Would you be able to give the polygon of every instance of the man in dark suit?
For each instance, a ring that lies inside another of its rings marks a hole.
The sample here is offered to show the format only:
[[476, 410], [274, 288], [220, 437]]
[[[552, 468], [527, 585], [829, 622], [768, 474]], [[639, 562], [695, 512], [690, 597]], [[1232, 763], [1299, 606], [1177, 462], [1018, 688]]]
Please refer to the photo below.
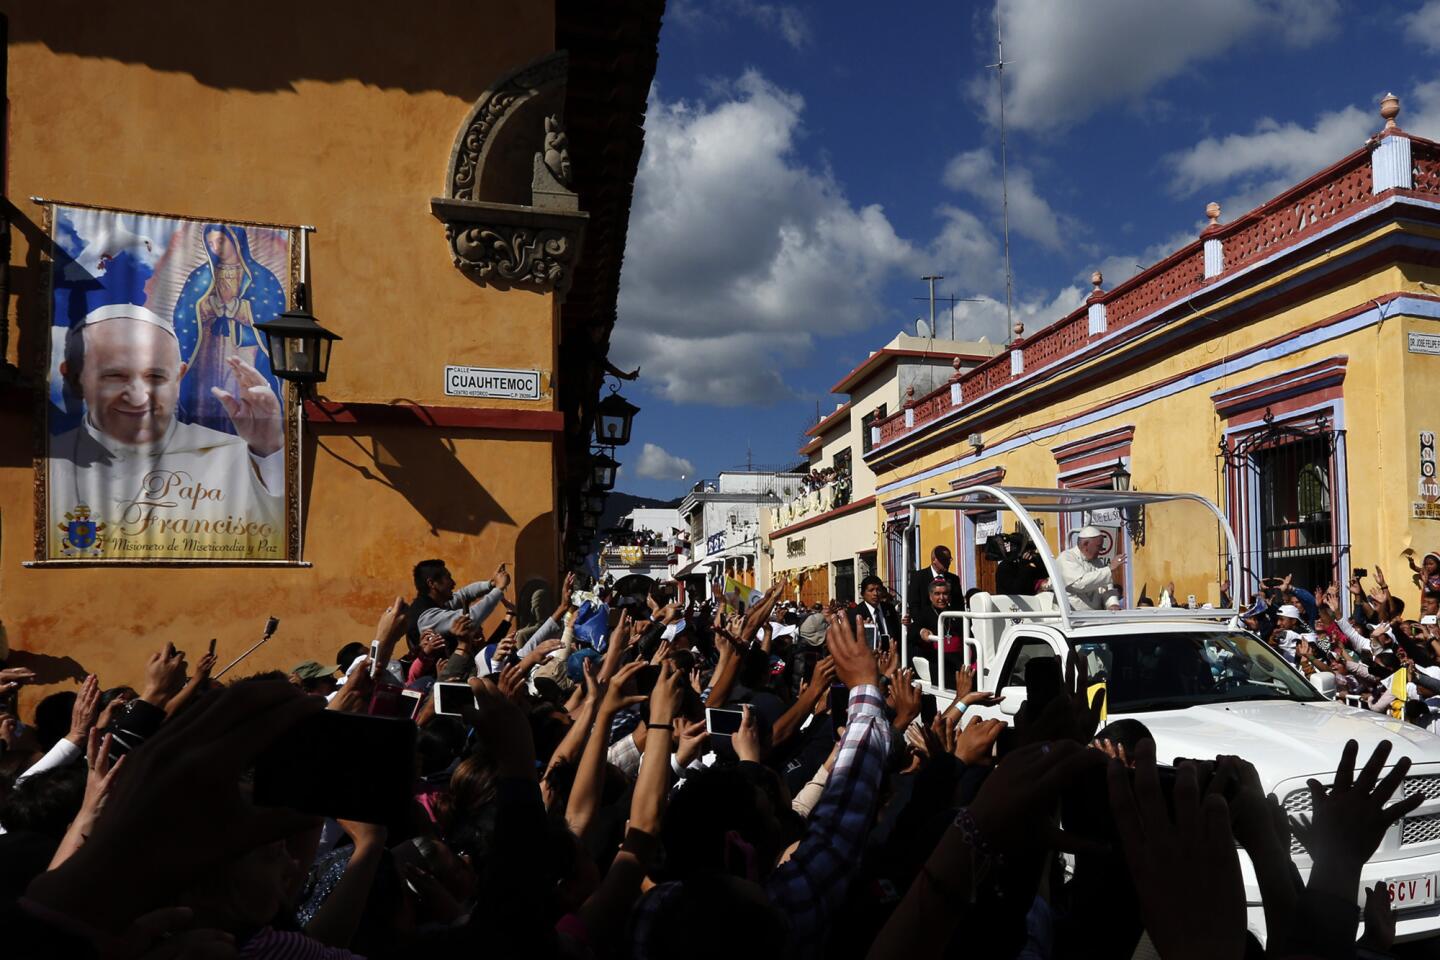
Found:
[[946, 652], [947, 672], [960, 667], [964, 661], [960, 645], [961, 625], [958, 620], [949, 621], [942, 632], [938, 619], [942, 613], [955, 609], [947, 579], [936, 576], [931, 580], [926, 598], [921, 605], [911, 608], [905, 623], [908, 633], [908, 654], [912, 665], [915, 659], [924, 659], [929, 665], [930, 682], [934, 683], [939, 681], [937, 649], [943, 644]]
[[861, 585], [862, 598], [855, 611], [857, 623], [855, 629], [857, 637], [863, 636], [863, 623], [874, 624], [876, 629], [876, 649], [885, 649], [893, 643], [898, 643], [900, 635], [900, 624], [899, 615], [884, 597], [886, 592], [882, 580], [874, 575], [865, 578]]
[[927, 609], [930, 605], [929, 593], [931, 582], [938, 578], [943, 578], [949, 586], [950, 609], [957, 609], [963, 595], [963, 591], [959, 578], [950, 572], [952, 557], [951, 550], [940, 544], [932, 549], [930, 566], [911, 573], [907, 587], [908, 609], [912, 612]]

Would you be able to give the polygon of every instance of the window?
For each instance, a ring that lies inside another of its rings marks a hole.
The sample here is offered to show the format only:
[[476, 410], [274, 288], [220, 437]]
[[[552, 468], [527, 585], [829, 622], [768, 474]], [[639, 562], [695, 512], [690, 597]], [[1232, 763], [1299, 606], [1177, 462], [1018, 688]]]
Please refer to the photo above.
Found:
[[1260, 537], [1260, 572], [1263, 577], [1294, 576], [1294, 582], [1307, 588], [1325, 585], [1334, 579], [1333, 566], [1334, 551], [1331, 494], [1331, 459], [1328, 438], [1325, 434], [1293, 439], [1255, 451], [1251, 457], [1258, 480]]
[[848, 448], [835, 454], [832, 463], [834, 471], [832, 498], [832, 507], [839, 507], [847, 505], [850, 501], [850, 496], [852, 488], [851, 476], [852, 458], [852, 451]]
[[1026, 666], [1031, 660], [1058, 659], [1055, 650], [1049, 642], [1039, 638], [1028, 637], [1020, 638], [1011, 651], [1008, 666], [1003, 675], [1005, 679], [1001, 686], [1024, 686], [1026, 682]]
[[861, 421], [862, 431], [862, 451], [868, 453], [872, 447], [872, 427], [879, 421], [884, 419], [887, 414], [886, 404], [881, 404], [869, 413], [863, 416]]

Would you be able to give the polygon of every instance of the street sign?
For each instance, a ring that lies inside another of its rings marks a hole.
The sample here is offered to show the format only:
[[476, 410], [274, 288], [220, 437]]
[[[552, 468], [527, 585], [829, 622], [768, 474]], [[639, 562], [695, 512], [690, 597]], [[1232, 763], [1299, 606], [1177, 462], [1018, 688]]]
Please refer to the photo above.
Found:
[[449, 396], [531, 400], [540, 399], [540, 372], [536, 370], [519, 370], [447, 365], [445, 369], [445, 394]]

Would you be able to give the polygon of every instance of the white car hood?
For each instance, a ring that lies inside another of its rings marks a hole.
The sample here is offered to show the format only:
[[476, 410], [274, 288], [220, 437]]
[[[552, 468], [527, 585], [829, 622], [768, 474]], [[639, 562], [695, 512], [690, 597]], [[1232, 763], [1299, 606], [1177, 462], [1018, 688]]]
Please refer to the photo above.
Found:
[[1238, 755], [1254, 764], [1267, 791], [1292, 778], [1314, 777], [1328, 783], [1339, 762], [1344, 743], [1352, 738], [1359, 743], [1358, 767], [1381, 740], [1393, 741], [1389, 764], [1407, 755], [1415, 765], [1440, 762], [1440, 736], [1385, 715], [1326, 700], [1314, 702], [1276, 701], [1242, 701], [1193, 706], [1184, 709], [1110, 715], [1109, 722], [1127, 717], [1143, 723], [1155, 738], [1159, 763], [1171, 763], [1175, 758], [1212, 759], [1219, 753]]

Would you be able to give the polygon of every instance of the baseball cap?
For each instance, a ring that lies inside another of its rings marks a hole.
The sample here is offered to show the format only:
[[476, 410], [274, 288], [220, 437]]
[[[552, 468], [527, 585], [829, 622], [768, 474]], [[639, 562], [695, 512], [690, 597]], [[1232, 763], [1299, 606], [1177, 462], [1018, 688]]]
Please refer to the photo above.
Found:
[[291, 673], [303, 680], [313, 680], [331, 676], [336, 672], [336, 667], [323, 665], [316, 661], [306, 660], [292, 668]]
[[1285, 604], [1280, 606], [1277, 612], [1277, 616], [1290, 618], [1303, 621], [1304, 617], [1302, 613], [1298, 607], [1292, 604]]
[[800, 625], [798, 633], [801, 643], [814, 647], [822, 646], [825, 642], [828, 624], [823, 614], [815, 613], [805, 618]]

